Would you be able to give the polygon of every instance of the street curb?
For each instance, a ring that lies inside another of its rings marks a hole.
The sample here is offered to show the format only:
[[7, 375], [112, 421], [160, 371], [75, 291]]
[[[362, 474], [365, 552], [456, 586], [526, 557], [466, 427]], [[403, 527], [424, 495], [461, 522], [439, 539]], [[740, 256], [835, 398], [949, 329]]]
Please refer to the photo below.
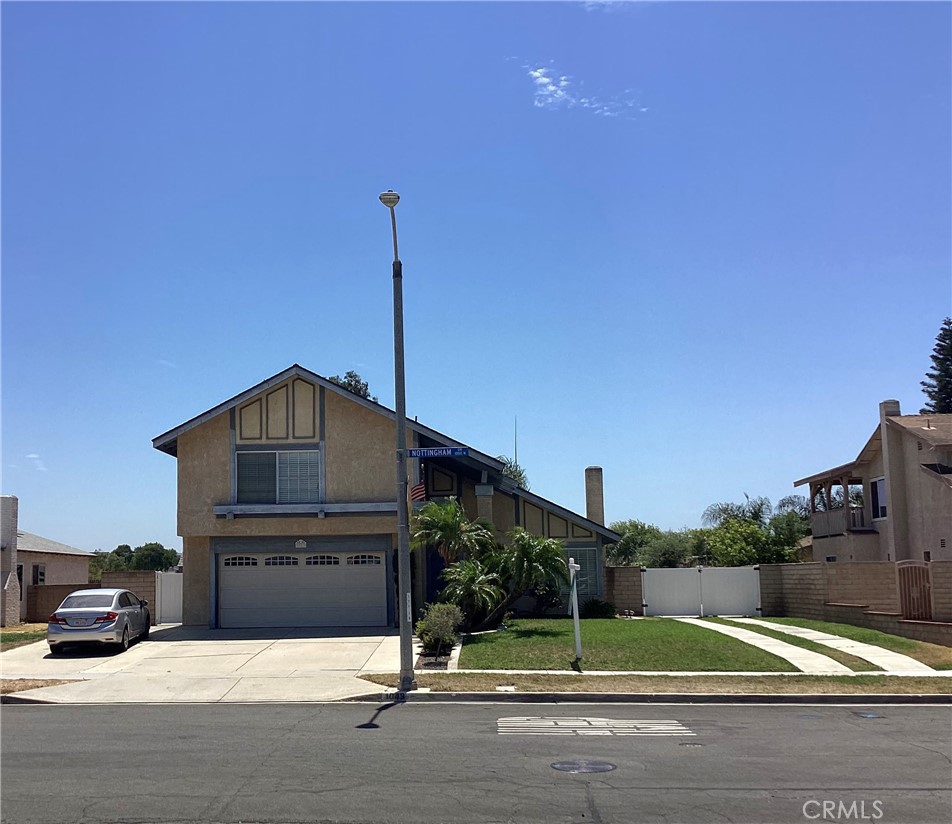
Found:
[[0, 704], [52, 704], [57, 702], [25, 697], [9, 694], [0, 695]]
[[516, 693], [494, 692], [408, 692], [387, 691], [342, 699], [338, 702], [371, 703], [391, 702], [402, 703], [475, 702], [490, 703], [595, 703], [636, 704], [659, 703], [710, 704], [832, 704], [894, 704], [898, 705], [935, 704], [952, 705], [952, 695], [944, 694], [733, 694], [707, 693], [573, 693], [529, 692]]

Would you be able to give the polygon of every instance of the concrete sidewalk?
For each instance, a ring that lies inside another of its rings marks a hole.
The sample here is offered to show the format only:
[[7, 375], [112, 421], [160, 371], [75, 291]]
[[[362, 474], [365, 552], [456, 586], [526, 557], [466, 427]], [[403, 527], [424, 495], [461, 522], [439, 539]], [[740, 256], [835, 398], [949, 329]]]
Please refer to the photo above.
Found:
[[337, 700], [381, 690], [378, 684], [361, 679], [361, 674], [399, 672], [399, 635], [388, 627], [362, 630], [212, 630], [177, 626], [154, 627], [150, 639], [134, 645], [121, 655], [109, 650], [76, 648], [63, 656], [51, 656], [44, 641], [0, 653], [0, 675], [5, 679], [78, 679], [73, 683], [35, 689], [13, 696], [57, 703], [129, 703], [313, 701]]

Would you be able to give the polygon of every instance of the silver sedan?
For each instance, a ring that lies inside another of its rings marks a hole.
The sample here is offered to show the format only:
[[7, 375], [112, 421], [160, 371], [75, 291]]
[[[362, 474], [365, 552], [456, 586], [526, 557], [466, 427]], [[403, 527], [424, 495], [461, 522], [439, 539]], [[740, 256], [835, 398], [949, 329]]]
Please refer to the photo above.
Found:
[[87, 643], [114, 644], [125, 650], [135, 638], [148, 638], [151, 620], [147, 601], [140, 599], [129, 590], [109, 588], [81, 590], [71, 593], [48, 619], [47, 640], [52, 654], [58, 654], [67, 645]]

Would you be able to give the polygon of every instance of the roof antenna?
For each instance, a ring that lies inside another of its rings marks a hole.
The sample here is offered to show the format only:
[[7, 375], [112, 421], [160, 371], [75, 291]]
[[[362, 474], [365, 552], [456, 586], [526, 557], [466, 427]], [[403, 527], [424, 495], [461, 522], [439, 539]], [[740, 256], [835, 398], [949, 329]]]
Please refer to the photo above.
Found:
[[513, 461], [518, 467], [518, 423], [517, 414], [514, 417], [514, 456]]

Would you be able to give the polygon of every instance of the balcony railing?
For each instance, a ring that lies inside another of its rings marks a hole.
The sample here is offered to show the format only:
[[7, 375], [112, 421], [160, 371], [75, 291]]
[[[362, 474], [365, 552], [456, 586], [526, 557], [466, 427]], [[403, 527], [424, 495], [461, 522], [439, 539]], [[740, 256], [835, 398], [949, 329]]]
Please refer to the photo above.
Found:
[[866, 520], [864, 509], [859, 507], [850, 507], [848, 511], [842, 508], [812, 513], [811, 518], [811, 529], [814, 537], [823, 537], [845, 533], [849, 530], [861, 530], [871, 528]]

